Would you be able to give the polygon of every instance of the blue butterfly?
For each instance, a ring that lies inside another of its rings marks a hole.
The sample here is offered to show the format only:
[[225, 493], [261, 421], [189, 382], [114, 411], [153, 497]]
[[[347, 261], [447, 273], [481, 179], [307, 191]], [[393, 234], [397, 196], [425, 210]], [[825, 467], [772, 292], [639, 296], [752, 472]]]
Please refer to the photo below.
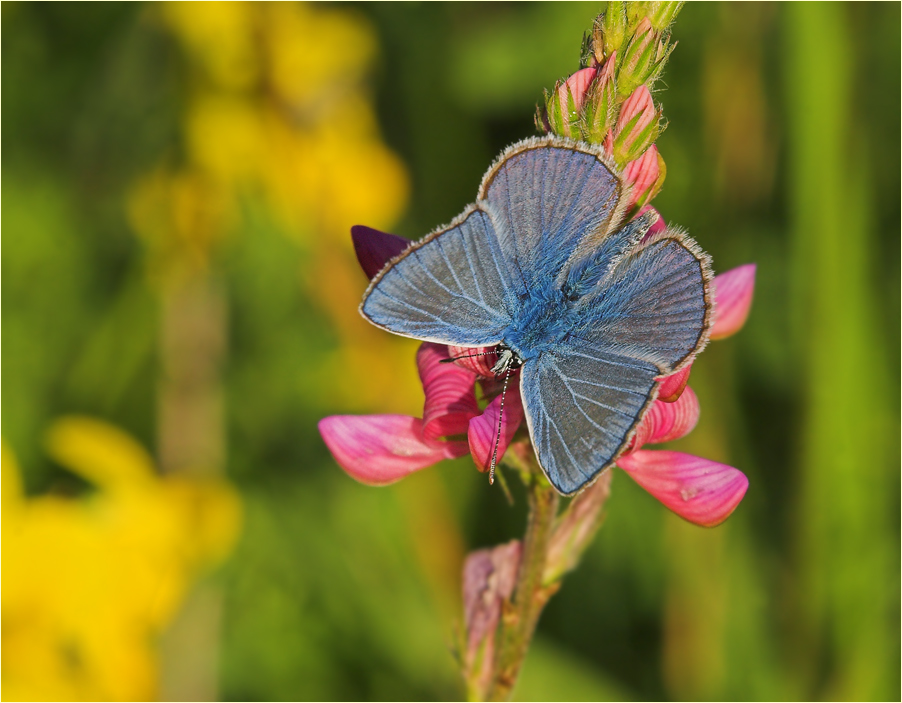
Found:
[[713, 311], [710, 259], [691, 238], [673, 228], [647, 236], [654, 219], [648, 215], [624, 223], [629, 201], [628, 187], [597, 146], [548, 136], [526, 140], [510, 146], [486, 172], [475, 202], [447, 226], [436, 230], [389, 261], [368, 287], [359, 310], [372, 323], [395, 334], [453, 346], [496, 347], [500, 358], [494, 369], [499, 374], [521, 366], [520, 387], [529, 433], [540, 465], [551, 484], [562, 494], [573, 494], [590, 483], [625, 451], [642, 416], [657, 396], [657, 377], [672, 374], [687, 365], [706, 344]]

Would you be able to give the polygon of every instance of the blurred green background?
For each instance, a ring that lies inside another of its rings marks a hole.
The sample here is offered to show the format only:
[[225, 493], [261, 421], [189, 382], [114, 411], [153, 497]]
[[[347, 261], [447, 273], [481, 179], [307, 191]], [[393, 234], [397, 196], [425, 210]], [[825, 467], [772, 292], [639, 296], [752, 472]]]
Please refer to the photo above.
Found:
[[[463, 695], [450, 651], [460, 613], [459, 574], [465, 553], [521, 535], [525, 501], [510, 507], [465, 457], [379, 490], [356, 484], [336, 466], [319, 438], [315, 422], [328, 414], [422, 411], [411, 343], [366, 326], [355, 309], [367, 282], [355, 263], [347, 230], [358, 222], [416, 238], [456, 215], [474, 196], [481, 175], [503, 146], [534, 133], [533, 110], [544, 89], [578, 68], [580, 39], [602, 4], [2, 4], [4, 249], [2, 258], [3, 486], [2, 693], [6, 699], [457, 699]], [[621, 474], [615, 475], [607, 521], [583, 563], [546, 608], [516, 696], [520, 699], [900, 699], [899, 223], [900, 219], [900, 6], [896, 4], [690, 4], [674, 25], [677, 42], [659, 95], [670, 125], [658, 141], [669, 175], [655, 204], [667, 219], [688, 228], [722, 271], [750, 261], [759, 265], [754, 307], [744, 331], [704, 353], [691, 375], [703, 409], [698, 429], [674, 447], [740, 467], [751, 479], [746, 499], [726, 524], [710, 531], [683, 523]]]

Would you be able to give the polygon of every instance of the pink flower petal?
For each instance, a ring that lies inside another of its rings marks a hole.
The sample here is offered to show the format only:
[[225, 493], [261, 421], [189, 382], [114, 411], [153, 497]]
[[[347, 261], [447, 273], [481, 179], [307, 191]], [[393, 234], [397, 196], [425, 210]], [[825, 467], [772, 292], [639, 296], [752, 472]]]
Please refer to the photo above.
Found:
[[448, 346], [432, 343], [423, 343], [417, 353], [417, 364], [425, 395], [423, 426], [423, 436], [427, 439], [436, 439], [440, 437], [467, 433], [470, 419], [480, 413], [474, 390], [476, 375], [472, 372], [453, 363], [440, 363], [449, 358]]
[[449, 357], [463, 357], [456, 360], [455, 364], [472, 371], [482, 378], [495, 378], [495, 374], [491, 371], [498, 359], [497, 347], [470, 347], [448, 346]]
[[686, 387], [679, 399], [674, 402], [667, 402], [655, 401], [643, 418], [633, 438], [632, 447], [637, 450], [647, 443], [661, 443], [675, 440], [691, 432], [697, 423], [700, 412], [699, 402], [694, 392], [690, 387]]
[[385, 485], [396, 481], [415, 471], [430, 466], [445, 458], [457, 458], [468, 453], [467, 442], [445, 442], [424, 439], [422, 435], [422, 423], [421, 419], [400, 415], [371, 415], [367, 416], [330, 416], [319, 421], [318, 426], [324, 441], [337, 462], [347, 473], [360, 482], [373, 485]]
[[692, 455], [671, 451], [658, 451], [640, 450], [617, 459], [617, 465], [629, 474], [638, 484], [675, 513], [689, 521], [702, 526], [711, 527], [723, 522], [735, 509], [744, 496], [748, 486], [748, 480], [742, 472], [732, 467]]
[[756, 264], [747, 264], [730, 270], [716, 276], [713, 282], [716, 302], [715, 315], [715, 320], [710, 332], [710, 339], [721, 339], [736, 333], [744, 324], [748, 316], [753, 298], [756, 268]]
[[371, 279], [383, 268], [388, 261], [399, 254], [410, 245], [410, 241], [399, 236], [387, 233], [362, 225], [356, 225], [350, 230], [358, 261], [367, 277]]
[[[496, 440], [498, 436], [498, 424], [501, 396], [499, 395], [487, 406], [483, 414], [470, 420], [468, 435], [469, 445], [475, 462], [480, 471], [487, 472], [490, 468]], [[500, 441], [498, 442], [496, 462], [500, 461], [524, 417], [521, 397], [517, 383], [510, 383], [505, 398]]]
[[674, 374], [664, 377], [660, 381], [660, 385], [658, 391], [658, 400], [662, 402], [669, 403], [675, 402], [680, 396], [687, 385], [691, 370], [691, 364]]

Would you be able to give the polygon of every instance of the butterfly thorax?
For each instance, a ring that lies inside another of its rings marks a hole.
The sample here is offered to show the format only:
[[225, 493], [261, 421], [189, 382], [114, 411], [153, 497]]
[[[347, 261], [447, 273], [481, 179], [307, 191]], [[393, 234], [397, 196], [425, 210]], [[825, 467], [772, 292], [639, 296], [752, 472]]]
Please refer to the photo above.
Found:
[[572, 328], [573, 322], [571, 312], [574, 303], [566, 299], [562, 291], [550, 285], [532, 291], [521, 302], [521, 307], [513, 322], [504, 332], [502, 338], [505, 344], [524, 362], [559, 344]]

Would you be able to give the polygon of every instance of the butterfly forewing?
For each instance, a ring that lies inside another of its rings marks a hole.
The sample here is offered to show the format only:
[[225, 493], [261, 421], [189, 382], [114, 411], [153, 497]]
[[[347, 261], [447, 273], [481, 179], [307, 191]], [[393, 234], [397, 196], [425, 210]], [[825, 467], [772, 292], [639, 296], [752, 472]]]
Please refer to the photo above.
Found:
[[412, 246], [374, 280], [363, 301], [361, 311], [371, 322], [394, 333], [428, 341], [465, 346], [483, 346], [500, 343], [502, 332], [510, 323], [513, 290], [489, 216], [480, 209], [473, 209], [458, 224], [435, 234]]
[[531, 140], [511, 147], [487, 174], [480, 189], [479, 200], [484, 200], [495, 224], [501, 248], [514, 272], [527, 288], [538, 284], [547, 285], [560, 272], [579, 245], [590, 235], [604, 234], [617, 211], [622, 189], [621, 182], [588, 146], [569, 143], [565, 146], [554, 146], [554, 142]]
[[521, 390], [526, 417], [539, 463], [552, 485], [561, 493], [572, 494], [594, 479], [598, 473], [611, 464], [624, 447], [640, 416], [650, 401], [657, 371], [654, 365], [585, 346], [580, 350], [547, 353], [525, 364], [521, 372]]

